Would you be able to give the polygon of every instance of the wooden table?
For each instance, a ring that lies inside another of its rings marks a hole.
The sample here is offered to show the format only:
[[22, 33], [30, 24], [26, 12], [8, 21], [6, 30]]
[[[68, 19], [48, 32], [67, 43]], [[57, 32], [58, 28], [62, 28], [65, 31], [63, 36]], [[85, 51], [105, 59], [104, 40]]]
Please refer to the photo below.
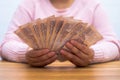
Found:
[[91, 65], [87, 67], [81, 68], [77, 68], [72, 64], [69, 62], [65, 62], [61, 63], [57, 61], [54, 63], [44, 68], [35, 68], [31, 67], [26, 64], [19, 63], [15, 63], [2, 61], [0, 63], [0, 80], [120, 80], [120, 61], [109, 62], [107, 63], [97, 64]]

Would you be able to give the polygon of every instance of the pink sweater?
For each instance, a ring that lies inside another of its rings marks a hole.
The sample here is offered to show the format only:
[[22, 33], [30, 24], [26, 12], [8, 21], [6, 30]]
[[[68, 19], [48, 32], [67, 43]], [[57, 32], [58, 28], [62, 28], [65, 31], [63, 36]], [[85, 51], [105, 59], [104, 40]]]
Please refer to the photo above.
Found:
[[52, 15], [61, 16], [61, 15], [67, 17], [73, 16], [75, 19], [79, 19], [90, 24], [94, 25], [104, 38], [103, 40], [99, 41], [95, 44], [90, 47], [91, 48], [94, 50], [95, 54], [94, 59], [92, 63], [105, 62], [113, 60], [118, 60], [120, 55], [120, 45], [116, 37], [114, 32], [112, 30], [111, 25], [106, 15], [99, 2], [92, 0], [75, 0], [71, 7], [67, 8], [68, 9], [59, 10], [53, 7], [49, 0], [24, 0], [19, 6], [15, 13], [9, 26], [8, 30], [6, 34], [3, 42], [1, 46], [2, 53], [2, 57], [10, 61], [20, 62], [24, 62], [26, 61], [25, 56], [25, 54], [28, 50], [28, 46], [23, 42], [22, 42], [20, 38], [14, 34], [14, 32], [17, 28], [18, 30], [18, 26], [22, 25], [28, 22], [30, 22], [38, 18], [42, 18], [42, 19]]

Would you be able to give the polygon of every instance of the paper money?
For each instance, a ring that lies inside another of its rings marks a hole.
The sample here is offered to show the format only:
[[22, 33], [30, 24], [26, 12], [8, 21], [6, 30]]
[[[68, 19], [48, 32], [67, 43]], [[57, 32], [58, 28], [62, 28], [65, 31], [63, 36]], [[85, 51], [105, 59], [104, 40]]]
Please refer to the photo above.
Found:
[[64, 22], [64, 19], [61, 17], [57, 17], [56, 19], [56, 23], [54, 28], [53, 31], [53, 32], [50, 38], [50, 45], [49, 45], [51, 50], [55, 51], [52, 49], [53, 46], [58, 33], [60, 30]]
[[[22, 26], [20, 26], [20, 28], [18, 29], [18, 31], [14, 32], [24, 41], [32, 48], [34, 48], [34, 49], [39, 49], [38, 44], [36, 43], [36, 40], [33, 33], [32, 32], [31, 28], [30, 28], [31, 23], [29, 23]], [[20, 31], [19, 31], [20, 30]]]
[[85, 44], [88, 46], [90, 46], [94, 44], [98, 41], [102, 39], [103, 38], [99, 32], [94, 28], [96, 27], [94, 27], [91, 25], [88, 27], [87, 28], [83, 33], [84, 33], [84, 40], [85, 38], [84, 43]]
[[[52, 16], [48, 18], [47, 22], [48, 26], [47, 25], [47, 30], [46, 43], [46, 48], [52, 49], [51, 48], [52, 44], [51, 40], [52, 38], [51, 37], [53, 33], [54, 28], [56, 24], [56, 18], [53, 16]], [[51, 46], [50, 47], [50, 45], [51, 45]]]
[[32, 48], [35, 49], [40, 49], [47, 48], [52, 51], [54, 51], [58, 54], [58, 58], [60, 61], [64, 61], [65, 60], [64, 57], [58, 52], [62, 49], [65, 49], [69, 51], [70, 50], [65, 47], [66, 42], [67, 42], [73, 39], [76, 40], [81, 43], [89, 47], [94, 44], [98, 41], [102, 39], [103, 38], [100, 33], [96, 30], [94, 26], [88, 24], [80, 20], [73, 19], [73, 17], [59, 17], [51, 16], [49, 17], [44, 19], [40, 19], [40, 18], [28, 23], [24, 25], [20, 26], [19, 27], [15, 32], [22, 40]]

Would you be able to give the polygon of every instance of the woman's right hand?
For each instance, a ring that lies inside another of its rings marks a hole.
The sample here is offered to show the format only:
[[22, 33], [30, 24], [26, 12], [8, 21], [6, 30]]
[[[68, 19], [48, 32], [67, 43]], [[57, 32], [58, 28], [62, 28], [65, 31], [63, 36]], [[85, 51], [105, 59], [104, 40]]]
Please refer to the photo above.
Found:
[[37, 67], [43, 67], [53, 62], [57, 59], [57, 56], [55, 52], [51, 52], [50, 50], [46, 49], [42, 49], [40, 50], [32, 50], [26, 53], [26, 59], [28, 63], [32, 66]]

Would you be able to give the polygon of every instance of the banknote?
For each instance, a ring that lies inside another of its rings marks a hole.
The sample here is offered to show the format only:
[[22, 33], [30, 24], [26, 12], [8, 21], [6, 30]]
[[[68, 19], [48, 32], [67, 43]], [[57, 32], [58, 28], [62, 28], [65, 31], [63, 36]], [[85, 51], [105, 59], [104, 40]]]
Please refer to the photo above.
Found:
[[72, 39], [77, 41], [84, 45], [88, 46], [89, 48], [92, 44], [93, 46], [95, 43], [103, 38], [101, 34], [96, 30], [95, 26], [89, 24], [84, 22], [81, 20], [77, 20], [72, 17], [61, 17], [63, 16], [55, 17], [54, 15], [47, 18], [41, 19], [39, 18], [26, 24], [19, 26], [19, 27], [15, 32], [15, 34], [19, 36], [22, 40], [32, 48], [35, 49], [40, 49], [47, 48], [52, 51], [54, 51], [56, 52], [58, 56], [58, 60], [63, 61], [67, 60], [60, 54], [60, 50], [63, 49], [70, 51], [70, 50], [65, 47], [65, 45], [68, 41], [72, 40]]

